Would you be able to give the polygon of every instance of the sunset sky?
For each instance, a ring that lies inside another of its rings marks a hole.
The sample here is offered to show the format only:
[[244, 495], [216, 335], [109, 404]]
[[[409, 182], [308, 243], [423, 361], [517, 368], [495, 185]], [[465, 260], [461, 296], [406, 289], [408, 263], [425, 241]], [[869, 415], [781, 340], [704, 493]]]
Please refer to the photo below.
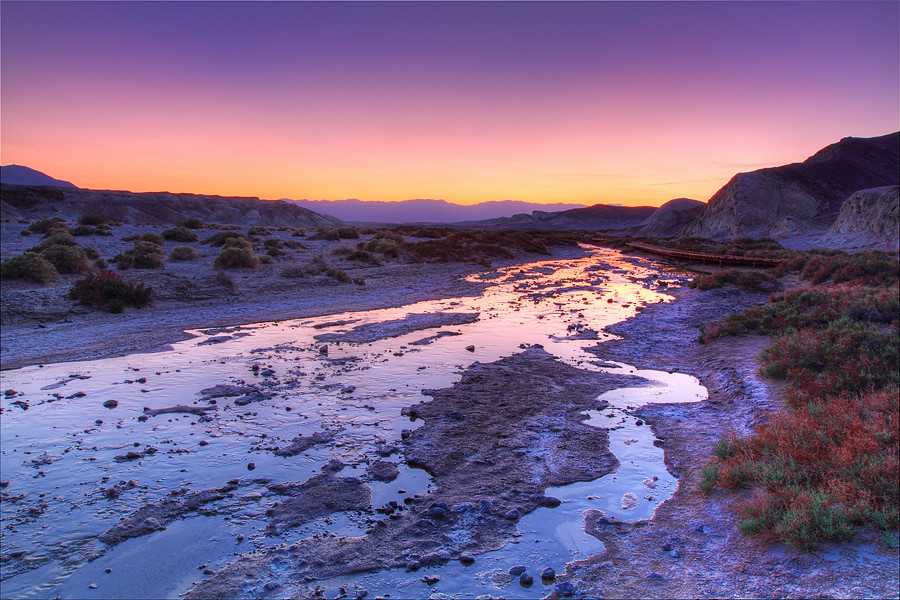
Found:
[[466, 203], [510, 198], [541, 202], [658, 204], [677, 195], [706, 199], [736, 172], [799, 160], [841, 137], [879, 135], [900, 129], [898, 2], [878, 3], [696, 3], [460, 4], [2, 3], [2, 162], [28, 165], [84, 187], [303, 198], [396, 200], [428, 197]]

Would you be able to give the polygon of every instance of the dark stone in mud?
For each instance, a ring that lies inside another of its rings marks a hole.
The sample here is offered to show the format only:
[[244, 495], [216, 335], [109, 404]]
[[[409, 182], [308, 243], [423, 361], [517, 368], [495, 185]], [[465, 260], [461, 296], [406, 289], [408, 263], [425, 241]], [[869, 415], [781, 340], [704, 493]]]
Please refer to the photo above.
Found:
[[248, 386], [243, 386], [223, 384], [220, 384], [201, 390], [200, 394], [206, 398], [213, 398], [239, 396], [255, 391], [255, 388]]
[[198, 346], [212, 345], [217, 344], [223, 343], [232, 339], [234, 336], [222, 335], [220, 336], [216, 336], [210, 337], [205, 340], [198, 343]]
[[151, 409], [146, 407], [142, 410], [146, 416], [152, 417], [164, 414], [192, 414], [198, 416], [204, 416], [208, 411], [215, 410], [214, 406], [201, 407], [197, 406], [177, 405], [175, 406], [157, 409]]
[[255, 470], [256, 466], [255, 463], [251, 462], [249, 462], [246, 467], [249, 471]]
[[522, 587], [530, 587], [534, 581], [532, 576], [526, 572], [521, 574], [519, 578], [519, 582]]
[[253, 390], [253, 391], [238, 398], [233, 403], [238, 406], [245, 406], [249, 404], [266, 400], [272, 397], [273, 395]]
[[390, 482], [397, 478], [399, 474], [399, 470], [396, 464], [389, 461], [378, 460], [371, 463], [367, 469], [367, 473], [370, 479], [383, 482]]
[[278, 534], [288, 529], [302, 525], [317, 518], [336, 512], [371, 509], [371, 492], [363, 482], [356, 478], [341, 478], [328, 471], [299, 484], [274, 484], [269, 486], [269, 490], [289, 498], [266, 511], [270, 519], [267, 529], [269, 534]]
[[541, 573], [541, 579], [547, 581], [551, 581], [555, 580], [556, 576], [555, 570], [550, 567], [546, 567]]
[[103, 407], [110, 409], [116, 408], [118, 405], [118, 401], [114, 400], [115, 399], [111, 399], [103, 402]]
[[542, 496], [537, 500], [541, 507], [554, 508], [560, 506], [561, 502], [558, 498], [553, 497], [549, 496]]
[[454, 336], [458, 336], [463, 334], [461, 332], [451, 331], [439, 331], [433, 335], [422, 338], [414, 341], [409, 344], [412, 345], [418, 346], [422, 345], [428, 345], [444, 337]]
[[555, 589], [556, 593], [561, 597], [570, 597], [574, 595], [576, 591], [575, 587], [572, 583], [568, 582], [561, 582], [556, 584]]
[[521, 565], [517, 565], [512, 567], [507, 572], [514, 577], [520, 576], [527, 570], [525, 566]]
[[334, 439], [334, 435], [329, 432], [317, 432], [309, 436], [296, 436], [289, 445], [274, 451], [277, 456], [288, 457], [294, 456], [303, 452], [317, 445], [329, 442]]
[[222, 487], [198, 492], [187, 493], [183, 490], [175, 490], [162, 500], [153, 504], [148, 504], [139, 509], [99, 536], [100, 540], [109, 545], [115, 545], [128, 539], [151, 533], [158, 530], [165, 529], [168, 524], [192, 512], [196, 511], [204, 505], [228, 497], [238, 486], [233, 483]]
[[460, 563], [464, 565], [470, 565], [474, 563], [475, 562], [475, 558], [470, 555], [465, 554], [461, 554], [459, 558]]

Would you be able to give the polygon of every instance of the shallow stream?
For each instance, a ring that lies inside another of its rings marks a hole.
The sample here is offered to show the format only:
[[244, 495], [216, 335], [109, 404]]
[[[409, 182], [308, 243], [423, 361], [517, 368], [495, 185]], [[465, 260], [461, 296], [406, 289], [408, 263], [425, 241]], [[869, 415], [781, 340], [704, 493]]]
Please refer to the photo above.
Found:
[[[401, 432], [418, 425], [401, 415], [401, 409], [428, 399], [420, 391], [451, 386], [473, 361], [492, 362], [536, 343], [561, 360], [579, 368], [636, 375], [647, 380], [647, 386], [615, 389], [600, 396], [609, 406], [585, 413], [586, 424], [610, 430], [610, 448], [621, 464], [616, 472], [596, 480], [547, 489], [546, 494], [563, 500], [559, 507], [538, 509], [518, 521], [519, 535], [502, 549], [479, 556], [471, 567], [455, 563], [414, 573], [387, 571], [319, 582], [331, 598], [344, 586], [395, 597], [425, 597], [435, 591], [467, 597], [483, 594], [541, 597], [553, 589], [536, 575], [547, 565], [562, 573], [567, 563], [601, 552], [602, 543], [584, 532], [583, 512], [592, 507], [625, 522], [646, 519], [673, 493], [678, 482], [666, 469], [653, 432], [631, 413], [649, 402], [691, 402], [705, 399], [706, 391], [695, 378], [683, 374], [635, 369], [626, 364], [602, 362], [584, 350], [612, 337], [603, 328], [631, 317], [646, 304], [672, 300], [665, 290], [678, 281], [648, 261], [623, 256], [612, 250], [592, 248], [586, 257], [537, 261], [473, 277], [486, 283], [482, 295], [436, 300], [394, 308], [191, 332], [197, 337], [175, 344], [169, 351], [101, 360], [37, 366], [2, 373], [1, 389], [15, 389], [16, 395], [2, 399], [0, 468], [5, 485], [0, 510], [3, 528], [0, 569], [4, 597], [149, 598], [178, 597], [209, 568], [218, 568], [238, 554], [320, 534], [361, 535], [379, 514], [335, 513], [278, 536], [266, 535], [266, 509], [280, 501], [263, 482], [304, 482], [334, 458], [346, 464], [339, 475], [365, 478], [376, 507], [430, 490], [429, 475], [402, 463]], [[125, 516], [180, 489], [195, 491], [219, 487], [236, 478], [243, 482], [233, 495], [174, 521], [164, 529], [109, 547], [97, 538]], [[315, 337], [432, 313], [478, 313], [475, 322], [421, 329], [366, 343], [336, 343]], [[231, 396], [201, 401], [201, 390], [220, 384], [253, 385], [265, 395], [239, 407]], [[277, 456], [271, 448], [286, 446], [295, 436], [327, 432], [331, 439], [294, 456]], [[388, 483], [366, 479], [366, 463], [383, 457], [398, 464], [400, 475]], [[147, 417], [145, 411], [174, 405], [209, 406], [208, 416], [169, 414]], [[521, 563], [536, 577], [533, 587], [523, 588], [506, 572]], [[441, 577], [433, 586], [421, 581], [427, 573]], [[116, 498], [105, 493], [113, 485], [120, 491]]]

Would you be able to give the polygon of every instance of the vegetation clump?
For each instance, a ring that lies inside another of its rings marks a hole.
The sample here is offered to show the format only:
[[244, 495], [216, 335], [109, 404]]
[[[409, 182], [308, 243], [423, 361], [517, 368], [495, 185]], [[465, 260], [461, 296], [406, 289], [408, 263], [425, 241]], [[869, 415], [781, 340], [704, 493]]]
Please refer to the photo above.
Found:
[[90, 274], [75, 283], [69, 293], [69, 297], [80, 304], [93, 307], [115, 313], [120, 313], [128, 306], [139, 308], [148, 306], [152, 303], [153, 289], [140, 282], [127, 282], [114, 272], [102, 270]]
[[88, 226], [94, 226], [105, 225], [110, 221], [105, 215], [98, 213], [85, 213], [79, 217], [78, 221], [79, 225]]
[[137, 268], [142, 269], [151, 269], [162, 268], [164, 261], [164, 257], [162, 245], [140, 239], [133, 242], [133, 247], [129, 250], [117, 256], [115, 259], [117, 266], [121, 269]]
[[841, 254], [815, 252], [794, 258], [783, 270], [798, 272], [811, 286], [771, 295], [768, 305], [754, 307], [703, 330], [701, 340], [705, 342], [726, 335], [753, 333], [776, 336], [759, 357], [763, 374], [786, 382], [787, 407], [743, 439], [732, 435], [717, 446], [714, 459], [703, 469], [701, 488], [752, 489], [751, 498], [740, 505], [742, 532], [782, 540], [808, 550], [823, 541], [848, 540], [860, 526], [871, 526], [890, 533], [900, 525], [900, 465], [898, 431], [900, 424], [900, 299], [897, 284], [898, 260], [882, 253]]
[[186, 246], [178, 246], [173, 249], [170, 254], [170, 260], [175, 261], [189, 261], [198, 258], [199, 254], [193, 248]]
[[23, 254], [12, 257], [2, 262], [0, 266], [0, 278], [7, 279], [27, 280], [42, 284], [52, 283], [58, 279], [58, 272], [52, 263], [38, 253], [32, 252], [27, 252]]
[[778, 280], [768, 272], [755, 270], [728, 269], [711, 273], [700, 274], [691, 281], [688, 286], [702, 290], [721, 288], [725, 286], [734, 286], [749, 291], [771, 292], [778, 288]]
[[59, 273], [68, 274], [72, 274], [81, 273], [88, 270], [90, 266], [87, 254], [84, 249], [76, 244], [71, 244], [55, 243], [40, 247], [40, 253], [42, 257], [52, 264]]
[[38, 233], [47, 235], [55, 230], [64, 231], [68, 231], [68, 227], [65, 220], [58, 217], [52, 217], [54, 218], [42, 219], [31, 224], [26, 230], [32, 233]]
[[[214, 265], [216, 269], [255, 268], [259, 266], [261, 260], [254, 253], [251, 248], [243, 244], [236, 238], [231, 238], [234, 242], [230, 242], [222, 248], [220, 253], [215, 260]], [[246, 239], [242, 241], [249, 245]]]
[[177, 226], [166, 230], [162, 233], [162, 237], [166, 240], [174, 241], [184, 243], [194, 242], [198, 240], [197, 234], [192, 230], [186, 227], [181, 226]]
[[212, 235], [202, 243], [218, 247], [222, 247], [229, 240], [236, 239], [243, 240], [248, 244], [252, 245], [248, 239], [244, 235], [237, 231], [222, 231]]

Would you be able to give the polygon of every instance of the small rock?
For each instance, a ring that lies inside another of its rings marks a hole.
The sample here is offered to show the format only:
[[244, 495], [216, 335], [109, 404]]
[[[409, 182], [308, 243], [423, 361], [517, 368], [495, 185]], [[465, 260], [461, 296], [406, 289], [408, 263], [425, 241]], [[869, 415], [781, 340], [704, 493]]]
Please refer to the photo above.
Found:
[[474, 352], [475, 350], [475, 346], [473, 345], [469, 345], [465, 347], [465, 351], [466, 350], [470, 352]]
[[440, 577], [436, 575], [427, 575], [423, 577], [422, 576], [422, 581], [427, 584], [429, 585], [433, 585], [439, 582], [440, 581]]
[[4, 391], [4, 396], [8, 398], [15, 396], [18, 392], [14, 389], [10, 388]]
[[91, 589], [97, 589], [98, 587], [98, 585], [97, 584], [92, 582], [87, 586]]
[[507, 572], [514, 577], [518, 576], [526, 572], [526, 567], [521, 565], [517, 565], [512, 567]]
[[470, 565], [474, 563], [475, 561], [474, 557], [471, 556], [466, 554], [462, 554], [459, 558], [460, 563], [464, 565]]
[[569, 582], [561, 582], [556, 584], [555, 589], [556, 593], [561, 597], [572, 597], [575, 593], [575, 588], [573, 584]]
[[256, 466], [255, 463], [251, 462], [247, 464], [247, 470], [251, 471], [254, 470], [255, 470]]
[[533, 583], [533, 577], [526, 572], [521, 574], [519, 578], [519, 582], [522, 587], [530, 587]]
[[118, 405], [118, 401], [117, 401], [113, 399], [110, 399], [103, 402], [103, 407], [110, 409], [116, 408]]
[[551, 581], [555, 580], [556, 576], [555, 570], [550, 567], [546, 567], [541, 573], [541, 579], [544, 580]]

